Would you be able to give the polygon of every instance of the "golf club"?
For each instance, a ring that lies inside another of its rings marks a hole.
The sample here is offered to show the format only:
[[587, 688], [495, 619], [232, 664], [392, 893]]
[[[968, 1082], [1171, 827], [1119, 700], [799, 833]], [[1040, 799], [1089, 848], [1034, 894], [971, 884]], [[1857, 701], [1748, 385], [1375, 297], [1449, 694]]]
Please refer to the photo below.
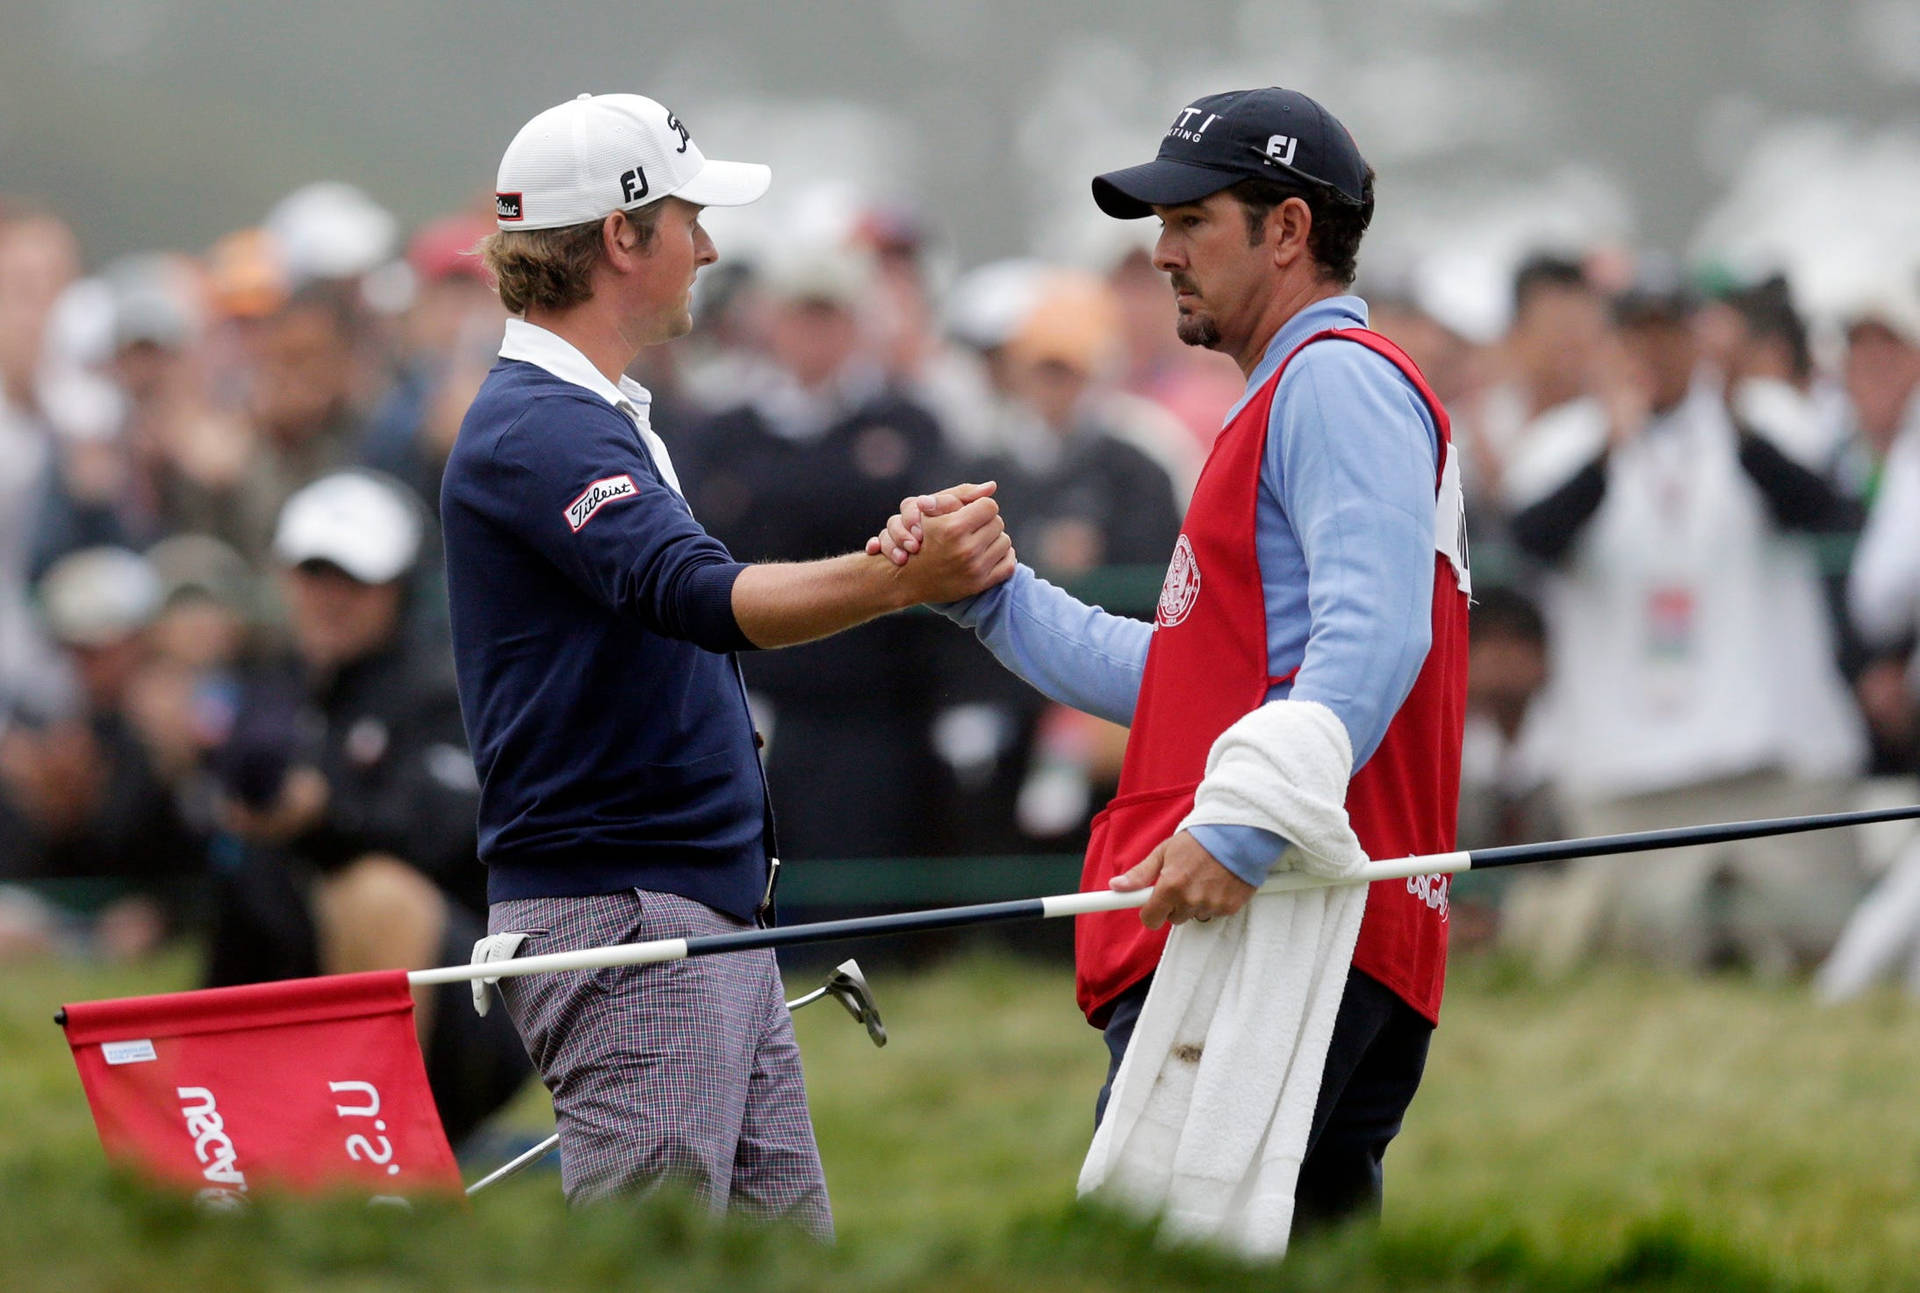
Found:
[[[851, 958], [837, 966], [822, 986], [787, 1002], [789, 1011], [796, 1011], [824, 997], [831, 996], [845, 1007], [856, 1023], [862, 1023], [876, 1048], [886, 1046], [887, 1036], [872, 991], [855, 959]], [[557, 1147], [559, 1138], [556, 1132], [466, 1188], [465, 1193], [470, 1197], [481, 1190], [517, 1174], [540, 1160]]]

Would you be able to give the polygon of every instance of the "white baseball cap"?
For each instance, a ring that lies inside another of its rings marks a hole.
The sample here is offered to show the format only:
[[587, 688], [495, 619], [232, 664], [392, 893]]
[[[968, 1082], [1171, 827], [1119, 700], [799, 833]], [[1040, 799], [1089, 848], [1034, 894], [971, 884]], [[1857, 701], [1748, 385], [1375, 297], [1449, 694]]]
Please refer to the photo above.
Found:
[[700, 206], [740, 206], [758, 200], [771, 184], [768, 166], [706, 159], [677, 117], [657, 101], [635, 94], [584, 95], [544, 111], [523, 126], [507, 148], [497, 172], [496, 217], [500, 230], [558, 228], [596, 221], [617, 210], [629, 210], [673, 195]]
[[365, 471], [345, 471], [322, 477], [292, 494], [280, 512], [273, 545], [274, 555], [289, 567], [316, 560], [334, 565], [358, 582], [371, 585], [385, 584], [408, 572], [419, 554], [423, 531], [420, 506], [403, 485]]
[[48, 630], [54, 639], [67, 646], [98, 647], [121, 641], [150, 623], [161, 605], [161, 585], [151, 565], [135, 552], [117, 547], [96, 547], [73, 552], [54, 563], [40, 581], [39, 596]]

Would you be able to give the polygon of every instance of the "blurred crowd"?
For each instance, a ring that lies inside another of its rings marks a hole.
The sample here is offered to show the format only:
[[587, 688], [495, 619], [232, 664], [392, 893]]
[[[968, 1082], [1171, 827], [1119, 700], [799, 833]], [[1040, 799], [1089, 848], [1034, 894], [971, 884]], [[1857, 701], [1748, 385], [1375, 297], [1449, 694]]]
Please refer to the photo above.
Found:
[[[411, 231], [358, 189], [316, 183], [199, 254], [145, 253], [93, 266], [55, 210], [0, 201], [0, 957], [59, 949], [133, 956], [183, 927], [207, 932], [214, 983], [449, 957], [483, 910], [483, 873], [473, 859], [475, 786], [451, 679], [435, 518], [441, 464], [499, 344], [504, 313], [471, 249], [492, 227], [483, 207]], [[1474, 339], [1361, 256], [1373, 324], [1413, 353], [1450, 409], [1467, 485], [1476, 588], [1461, 846], [1848, 807], [1874, 795], [1910, 798], [1920, 740], [1920, 285], [1891, 272], [1834, 317], [1805, 318], [1786, 279], [1735, 279], [1606, 248], [1539, 249], [1515, 266], [1506, 334]], [[1046, 577], [1147, 617], [1199, 465], [1242, 383], [1230, 360], [1180, 345], [1147, 235], [1092, 266], [1008, 260], [956, 273], [936, 231], [911, 209], [851, 203], [830, 229], [735, 253], [702, 275], [693, 335], [645, 354], [638, 369], [696, 515], [743, 560], [805, 559], [857, 549], [906, 495], [965, 479], [993, 479], [1021, 557]], [[1123, 731], [1045, 703], [935, 616], [910, 613], [805, 647], [743, 658], [788, 859], [1072, 852], [1116, 779]], [[1697, 968], [1812, 969], [1839, 995], [1894, 967], [1920, 985], [1920, 856], [1901, 838], [1833, 834], [1462, 884], [1453, 905], [1457, 937], [1499, 940], [1550, 972], [1610, 950]]]
[[[484, 908], [484, 873], [474, 860], [475, 785], [452, 683], [436, 518], [440, 474], [462, 417], [499, 347], [504, 313], [473, 249], [492, 226], [489, 207], [453, 213], [411, 232], [353, 187], [316, 183], [200, 254], [142, 253], [92, 267], [58, 212], [23, 202], [0, 207], [0, 954], [138, 955], [178, 929], [204, 931], [213, 984], [463, 957]], [[696, 334], [646, 357], [653, 423], [668, 439], [696, 514], [743, 559], [804, 559], [858, 549], [906, 495], [968, 479], [996, 479], [1028, 560], [1055, 580], [1119, 575], [1119, 599], [1149, 608], [1209, 437], [1240, 387], [1228, 360], [1182, 349], [1165, 327], [1165, 285], [1140, 251], [1103, 274], [1020, 261], [953, 278], [912, 213], [874, 206], [776, 254], [730, 255], [701, 281]], [[744, 659], [789, 860], [1071, 850], [1117, 775], [1123, 732], [1041, 702], [938, 617], [922, 614], [879, 622], [829, 642]]]
[[[1451, 407], [1469, 496], [1476, 582], [1461, 829], [1462, 847], [1848, 809], [1876, 799], [1914, 800], [1920, 684], [1913, 651], [1920, 599], [1920, 283], [1891, 266], [1827, 318], [1805, 317], [1785, 276], [1748, 280], [1600, 249], [1528, 255], [1513, 273], [1511, 325], [1496, 345], [1473, 346], [1391, 289], [1375, 296], [1375, 323], [1416, 354]], [[1693, 969], [1736, 967], [1777, 975], [1820, 967], [1822, 989], [1843, 996], [1896, 968], [1920, 988], [1920, 902], [1896, 896], [1920, 884], [1920, 854], [1899, 827], [1886, 836], [1839, 831], [1664, 852], [1639, 861], [1598, 860], [1461, 885], [1459, 936], [1496, 938], [1551, 974], [1607, 951]]]

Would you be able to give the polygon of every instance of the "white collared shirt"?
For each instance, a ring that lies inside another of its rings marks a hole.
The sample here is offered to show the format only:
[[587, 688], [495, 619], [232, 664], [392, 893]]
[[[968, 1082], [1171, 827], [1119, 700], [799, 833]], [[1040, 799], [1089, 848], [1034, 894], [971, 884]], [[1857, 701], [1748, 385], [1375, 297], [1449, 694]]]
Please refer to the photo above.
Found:
[[685, 497], [665, 443], [649, 423], [651, 395], [647, 389], [623, 375], [617, 384], [612, 383], [574, 346], [556, 333], [512, 316], [507, 319], [499, 358], [533, 364], [558, 378], [591, 391], [628, 416], [633, 423], [651, 459], [669, 486]]

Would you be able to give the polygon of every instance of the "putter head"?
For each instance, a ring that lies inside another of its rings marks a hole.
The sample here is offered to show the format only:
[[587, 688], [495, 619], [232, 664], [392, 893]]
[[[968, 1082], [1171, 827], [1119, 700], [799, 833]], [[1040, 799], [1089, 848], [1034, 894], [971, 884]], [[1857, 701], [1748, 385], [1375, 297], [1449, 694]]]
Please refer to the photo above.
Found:
[[855, 1021], [864, 1025], [875, 1047], [884, 1047], [887, 1042], [887, 1034], [871, 990], [856, 960], [850, 959], [837, 967], [825, 984], [826, 991], [846, 1009]]

